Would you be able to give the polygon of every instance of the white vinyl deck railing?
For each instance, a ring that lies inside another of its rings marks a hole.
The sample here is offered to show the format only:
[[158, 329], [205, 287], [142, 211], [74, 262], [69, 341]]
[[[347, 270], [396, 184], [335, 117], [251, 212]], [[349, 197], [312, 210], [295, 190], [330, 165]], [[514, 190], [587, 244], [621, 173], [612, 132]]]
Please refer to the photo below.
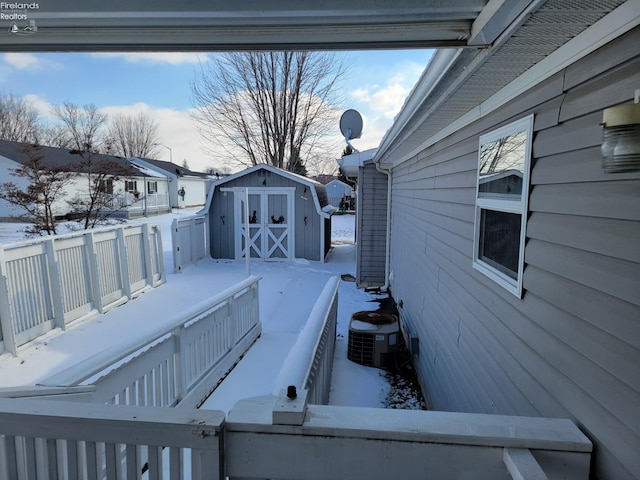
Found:
[[[279, 386], [301, 386], [301, 396], [271, 395], [242, 400], [228, 413], [192, 409], [218, 381], [197, 365], [213, 347], [212, 339], [254, 330], [244, 312], [234, 325], [224, 324], [219, 330], [215, 312], [199, 307], [188, 313], [192, 320], [181, 323], [185, 330], [178, 334], [177, 327], [151, 339], [146, 349], [131, 350], [104, 376], [105, 366], [92, 365], [80, 376], [93, 384], [84, 386], [13, 388], [0, 390], [0, 478], [23, 480], [42, 478], [121, 480], [147, 479], [194, 480], [248, 479], [315, 480], [328, 478], [405, 479], [410, 480], [464, 478], [491, 480], [496, 478], [588, 480], [592, 445], [576, 425], [569, 420], [316, 405], [306, 399], [323, 398], [328, 388], [335, 332], [338, 279], [329, 279], [278, 378]], [[169, 396], [156, 400], [155, 394], [177, 390], [179, 383], [155, 384], [155, 379], [169, 378], [172, 371], [176, 380], [190, 378], [198, 395], [187, 395], [177, 409], [94, 403], [105, 401], [121, 404], [144, 398], [144, 405], [172, 405]], [[233, 299], [223, 310], [253, 310], [255, 304], [239, 300], [242, 291], [250, 291], [257, 304], [256, 278], [251, 278], [224, 295]], [[209, 332], [190, 337], [189, 329]], [[88, 366], [65, 373], [74, 376]], [[164, 352], [166, 345], [174, 345], [173, 353]], [[160, 364], [172, 367], [156, 369]]]
[[0, 478], [14, 480], [58, 479], [73, 480], [169, 479], [218, 480], [223, 479], [221, 458], [223, 413], [209, 410], [166, 409], [139, 407], [124, 407], [64, 401], [0, 398]]
[[175, 273], [179, 273], [187, 266], [196, 263], [207, 256], [208, 250], [207, 214], [195, 215], [185, 218], [174, 218], [171, 229], [172, 235], [174, 270]]
[[165, 275], [161, 234], [159, 227], [142, 224], [91, 230], [17, 243], [0, 245], [0, 337], [1, 347], [15, 355], [18, 347], [55, 328], [65, 329], [68, 323], [91, 314], [101, 313], [140, 294], [147, 289], [164, 283]]
[[311, 404], [327, 404], [329, 400], [337, 324], [338, 298], [338, 290], [340, 282], [340, 278], [336, 276], [329, 279], [313, 307], [308, 320], [300, 333], [296, 342], [290, 351], [276, 380], [274, 395], [280, 395], [282, 391], [292, 386], [296, 388], [297, 392], [306, 395], [306, 401]]
[[261, 332], [258, 303], [258, 292], [259, 277], [253, 276], [184, 312], [168, 327], [123, 350], [119, 349], [117, 356], [111, 350], [44, 380], [41, 385], [56, 387], [71, 387], [79, 385], [93, 385], [95, 390], [90, 401], [123, 405], [196, 408], [200, 404], [253, 343]]

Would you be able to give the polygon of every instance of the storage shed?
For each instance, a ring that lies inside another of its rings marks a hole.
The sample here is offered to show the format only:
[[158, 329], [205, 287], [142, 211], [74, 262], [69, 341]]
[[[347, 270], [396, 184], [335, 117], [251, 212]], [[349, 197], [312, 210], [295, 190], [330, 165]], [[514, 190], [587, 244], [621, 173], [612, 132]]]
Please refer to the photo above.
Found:
[[[246, 254], [246, 243], [250, 244], [250, 258], [260, 258], [265, 260], [302, 258], [310, 260], [323, 261], [331, 245], [331, 214], [336, 210], [329, 203], [325, 186], [308, 178], [265, 164], [261, 164], [215, 182], [211, 187], [205, 209], [208, 214], [210, 251], [212, 258], [242, 259]], [[247, 225], [249, 229], [249, 242], [245, 239]], [[245, 203], [248, 196], [248, 209]]]

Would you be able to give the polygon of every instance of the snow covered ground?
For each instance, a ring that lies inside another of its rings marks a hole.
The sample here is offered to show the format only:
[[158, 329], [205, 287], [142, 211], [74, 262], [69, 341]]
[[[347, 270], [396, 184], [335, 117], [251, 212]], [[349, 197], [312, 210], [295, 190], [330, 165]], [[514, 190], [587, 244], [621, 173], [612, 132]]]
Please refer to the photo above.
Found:
[[[245, 261], [205, 259], [175, 275], [172, 266], [170, 226], [174, 216], [190, 216], [197, 210], [193, 209], [146, 219], [149, 223], [161, 225], [167, 275], [167, 283], [103, 315], [71, 324], [66, 332], [55, 330], [20, 348], [18, 358], [5, 354], [0, 357], [0, 386], [32, 385], [66, 368], [106, 351], [136, 342], [173, 323], [182, 310], [235, 284], [246, 276]], [[272, 393], [277, 376], [290, 349], [302, 329], [317, 298], [330, 277], [355, 274], [354, 215], [333, 216], [332, 227], [332, 249], [325, 263], [300, 260], [281, 262], [251, 261], [251, 274], [260, 276], [260, 308], [263, 333], [225, 381], [219, 386], [202, 408], [228, 411], [240, 399]], [[378, 308], [376, 303], [370, 303], [376, 296], [357, 289], [354, 282], [342, 281], [339, 287], [338, 330], [330, 403], [334, 405], [380, 407], [389, 406], [390, 378], [381, 370], [356, 364], [347, 359], [348, 324], [353, 312]], [[0, 224], [0, 243], [22, 240], [21, 224]], [[406, 408], [416, 408], [414, 399], [410, 399]]]

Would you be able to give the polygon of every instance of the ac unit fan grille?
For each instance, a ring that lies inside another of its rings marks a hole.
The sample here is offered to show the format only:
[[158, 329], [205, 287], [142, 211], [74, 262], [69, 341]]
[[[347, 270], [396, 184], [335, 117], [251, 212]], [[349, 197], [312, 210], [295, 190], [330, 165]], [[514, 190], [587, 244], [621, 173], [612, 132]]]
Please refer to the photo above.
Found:
[[348, 350], [348, 359], [357, 363], [367, 366], [374, 366], [374, 352], [375, 336], [370, 333], [364, 333], [353, 331], [349, 331]]

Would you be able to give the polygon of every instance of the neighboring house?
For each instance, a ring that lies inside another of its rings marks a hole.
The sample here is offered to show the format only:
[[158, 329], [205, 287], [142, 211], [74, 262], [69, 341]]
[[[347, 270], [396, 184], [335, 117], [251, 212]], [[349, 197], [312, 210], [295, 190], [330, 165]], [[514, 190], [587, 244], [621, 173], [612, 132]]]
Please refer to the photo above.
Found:
[[[106, 180], [103, 187], [106, 194], [113, 196], [108, 207], [104, 212], [111, 216], [128, 218], [170, 212], [168, 200], [168, 182], [166, 178], [151, 171], [137, 168], [121, 157], [100, 154], [94, 156], [92, 161], [97, 162], [107, 161], [117, 166], [122, 175]], [[43, 157], [41, 163], [46, 168], [63, 168], [78, 174], [66, 185], [64, 197], [54, 203], [54, 214], [61, 219], [72, 211], [68, 202], [88, 194], [88, 177], [85, 172], [84, 161], [80, 154], [73, 150], [44, 146], [37, 146], [37, 153]], [[2, 182], [12, 182], [26, 186], [28, 182], [23, 178], [12, 175], [13, 171], [30, 158], [22, 143], [0, 140], [0, 178]], [[0, 199], [0, 218], [6, 218], [16, 215], [25, 215], [22, 211]]]
[[[10, 182], [14, 183], [24, 190], [28, 185], [28, 181], [23, 178], [11, 175], [11, 174], [15, 169], [20, 167], [19, 163], [7, 158], [0, 154], [0, 183]], [[27, 214], [18, 207], [0, 198], [0, 221], [5, 221], [13, 218], [25, 216]]]
[[169, 186], [169, 195], [170, 203], [172, 208], [185, 208], [205, 205], [206, 199], [209, 176], [203, 173], [195, 172], [174, 163], [153, 159], [132, 157], [128, 160], [135, 166], [143, 168], [147, 168], [167, 178]]
[[[596, 2], [582, 5], [580, 22], [562, 9], [560, 1], [522, 3], [520, 13], [494, 30], [487, 49], [440, 50], [436, 53], [376, 152], [374, 162], [390, 174], [390, 239], [386, 281], [399, 309], [406, 337], [411, 337], [415, 364], [430, 406], [437, 410], [571, 418], [594, 443], [592, 474], [595, 479], [633, 479], [640, 475], [640, 172], [604, 173], [601, 163], [603, 109], [632, 102], [640, 83], [640, 17], [637, 1]], [[509, 154], [497, 148], [510, 142], [514, 145]], [[493, 148], [494, 157], [484, 157]]]
[[[324, 185], [302, 176], [265, 164], [261, 164], [224, 178], [212, 185], [204, 212], [208, 213], [210, 251], [212, 258], [229, 258], [238, 259], [246, 257], [246, 217], [249, 221], [250, 257], [267, 260], [303, 258], [311, 260], [323, 261], [331, 245], [331, 214], [336, 210], [329, 203]], [[248, 194], [248, 209], [244, 204]]]
[[335, 179], [325, 184], [325, 186], [329, 199], [329, 201], [334, 207], [339, 208], [343, 205], [343, 209], [346, 209], [348, 205], [352, 203], [354, 195], [353, 188], [340, 180]]

